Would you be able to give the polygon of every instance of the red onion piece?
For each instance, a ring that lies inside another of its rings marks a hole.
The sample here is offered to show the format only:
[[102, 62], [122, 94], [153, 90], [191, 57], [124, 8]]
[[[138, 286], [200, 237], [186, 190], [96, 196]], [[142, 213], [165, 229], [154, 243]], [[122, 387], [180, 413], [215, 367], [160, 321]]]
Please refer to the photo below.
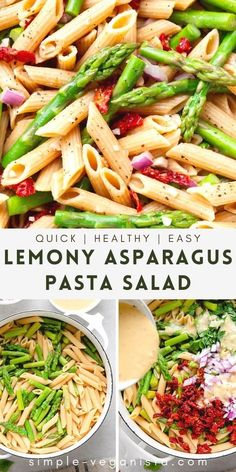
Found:
[[132, 165], [135, 170], [141, 170], [153, 164], [153, 155], [148, 151], [146, 151], [134, 157], [131, 162]]
[[141, 55], [141, 58], [146, 64], [144, 71], [146, 74], [160, 82], [167, 81], [168, 79], [165, 70], [160, 66], [159, 65], [153, 64], [145, 58], [144, 59]]
[[7, 105], [15, 106], [19, 106], [23, 104], [26, 98], [25, 97], [23, 94], [17, 91], [9, 89], [5, 89], [1, 95], [1, 102]]
[[71, 21], [72, 19], [72, 18], [69, 14], [65, 13], [63, 13], [62, 17], [60, 19], [60, 23], [65, 24]]
[[187, 79], [193, 79], [195, 78], [193, 74], [187, 73], [180, 73], [182, 74], [177, 74], [179, 75], [175, 76], [174, 81], [177, 81]]
[[115, 136], [120, 136], [121, 134], [120, 129], [118, 128], [114, 128], [112, 131]]

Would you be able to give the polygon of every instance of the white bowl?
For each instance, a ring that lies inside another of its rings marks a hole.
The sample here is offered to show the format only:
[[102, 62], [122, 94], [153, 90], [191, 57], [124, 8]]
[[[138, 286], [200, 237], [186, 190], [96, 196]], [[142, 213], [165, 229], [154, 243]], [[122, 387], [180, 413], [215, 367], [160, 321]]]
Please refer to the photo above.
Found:
[[0, 322], [0, 327], [12, 321], [18, 320], [26, 317], [43, 316], [60, 320], [71, 325], [85, 334], [95, 346], [103, 362], [107, 380], [107, 390], [106, 397], [102, 412], [97, 422], [88, 433], [83, 438], [73, 445], [58, 452], [52, 453], [50, 455], [46, 454], [35, 454], [19, 452], [13, 450], [1, 444], [0, 449], [11, 455], [13, 455], [27, 459], [47, 459], [61, 456], [74, 450], [89, 440], [98, 430], [104, 421], [110, 408], [113, 392], [113, 376], [111, 366], [107, 355], [96, 335], [87, 329], [80, 321], [60, 313], [57, 313], [46, 310], [37, 310], [33, 311], [25, 311], [20, 313], [12, 314]]

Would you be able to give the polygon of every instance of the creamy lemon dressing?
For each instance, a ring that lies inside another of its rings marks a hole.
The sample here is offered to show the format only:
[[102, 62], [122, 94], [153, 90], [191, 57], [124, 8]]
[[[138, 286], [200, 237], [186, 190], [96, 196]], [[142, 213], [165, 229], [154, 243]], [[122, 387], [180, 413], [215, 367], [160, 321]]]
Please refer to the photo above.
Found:
[[72, 311], [70, 312], [76, 311], [80, 311], [85, 310], [89, 308], [94, 304], [95, 300], [91, 299], [56, 299], [51, 301], [61, 310], [67, 312]]
[[217, 383], [211, 385], [210, 389], [204, 391], [204, 395], [205, 399], [209, 400], [213, 400], [216, 398], [222, 401], [222, 403], [227, 403], [230, 399], [235, 398], [236, 394], [236, 373], [234, 373], [230, 375], [224, 374], [220, 374], [217, 378]]
[[120, 303], [119, 308], [119, 371], [120, 381], [123, 382], [133, 379], [139, 379], [145, 375], [145, 374], [157, 360], [159, 345], [159, 336], [155, 326], [143, 313], [134, 306], [127, 303]]

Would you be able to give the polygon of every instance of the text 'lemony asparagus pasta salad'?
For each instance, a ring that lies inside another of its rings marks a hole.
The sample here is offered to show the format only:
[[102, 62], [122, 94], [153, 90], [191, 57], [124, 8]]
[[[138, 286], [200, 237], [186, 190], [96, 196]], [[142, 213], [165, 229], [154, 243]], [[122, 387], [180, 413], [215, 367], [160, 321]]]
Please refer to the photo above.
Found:
[[141, 379], [138, 383], [130, 386], [123, 391], [123, 400], [132, 420], [148, 435], [157, 441], [157, 446], [163, 445], [181, 452], [195, 454], [209, 454], [229, 450], [236, 446], [236, 301], [217, 301], [177, 300], [167, 301], [157, 300], [150, 303], [160, 340], [159, 350], [157, 360]]
[[0, 0], [0, 78], [1, 100], [0, 141], [1, 164], [0, 227], [48, 228], [57, 227], [110, 228], [169, 227], [173, 228], [204, 227], [236, 227], [236, 97], [236, 0], [112, 0]]
[[51, 454], [67, 448], [79, 442], [95, 425], [101, 414], [106, 396], [106, 378], [102, 361], [94, 345], [84, 334], [72, 326], [51, 318], [33, 316], [5, 324], [0, 330], [0, 444], [12, 450], [23, 453], [36, 454]]

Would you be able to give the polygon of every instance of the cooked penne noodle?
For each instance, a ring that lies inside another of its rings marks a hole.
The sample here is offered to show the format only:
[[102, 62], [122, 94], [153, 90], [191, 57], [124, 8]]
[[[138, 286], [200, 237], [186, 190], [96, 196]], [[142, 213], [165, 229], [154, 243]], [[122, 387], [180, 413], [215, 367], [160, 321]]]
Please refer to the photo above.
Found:
[[101, 33], [97, 36], [96, 40], [92, 43], [90, 47], [85, 53], [77, 65], [77, 69], [83, 64], [86, 59], [96, 53], [101, 49], [108, 46], [112, 46], [121, 41], [132, 28], [136, 24], [137, 13], [132, 9], [121, 13], [117, 15], [108, 23], [106, 23]]
[[[56, 91], [50, 90], [48, 91], [39, 91], [32, 93], [32, 95], [18, 108], [16, 112], [17, 116], [21, 114], [32, 113], [37, 111], [50, 102], [54, 97], [56, 93]], [[16, 125], [17, 126], [18, 122]]]
[[164, 137], [156, 130], [153, 128], [145, 129], [140, 132], [138, 127], [136, 134], [128, 135], [125, 137], [118, 140], [120, 146], [125, 150], [127, 150], [130, 156], [133, 156], [140, 153], [144, 151], [144, 149], [149, 151], [160, 148], [168, 147], [168, 140]]
[[122, 147], [103, 118], [101, 114], [95, 105], [91, 101], [89, 108], [89, 112], [87, 124], [87, 129], [90, 135], [94, 140], [100, 150], [106, 159], [111, 168], [121, 176], [125, 183], [128, 183], [130, 179], [132, 171], [131, 165], [128, 156], [128, 151], [122, 148]]
[[[186, 102], [189, 97], [188, 95], [179, 95], [177, 96], [161, 100], [155, 104], [142, 107], [132, 107], [132, 111], [134, 111], [143, 115], [164, 115], [169, 114], [169, 115], [178, 113], [184, 106]], [[129, 109], [125, 109], [126, 111], [130, 111]]]
[[201, 116], [203, 118], [216, 127], [234, 138], [236, 135], [236, 123], [234, 118], [229, 115], [220, 108], [213, 103], [209, 102], [206, 102], [202, 111]]
[[34, 221], [32, 221], [29, 228], [31, 229], [44, 228], [48, 229], [52, 228], [56, 228], [56, 226], [54, 222], [54, 217], [49, 215], [44, 215], [46, 216], [43, 216]]
[[87, 34], [110, 15], [115, 5], [115, 0], [103, 0], [89, 9], [80, 14], [67, 24], [44, 40], [41, 44], [39, 49], [41, 57], [45, 60], [56, 56], [64, 49]]
[[3, 186], [13, 185], [20, 182], [33, 175], [46, 166], [55, 159], [60, 156], [61, 152], [61, 144], [59, 138], [52, 138], [42, 144], [32, 151], [26, 154], [16, 161], [14, 161], [7, 166], [3, 173], [2, 182]]
[[7, 208], [7, 204], [8, 196], [4, 194], [0, 193], [0, 228], [6, 228], [7, 225], [9, 220], [9, 216]]
[[162, 19], [166, 19], [170, 17], [173, 12], [174, 7], [175, 5], [175, 1], [169, 0], [168, 1], [164, 0], [159, 0], [158, 3], [154, 0], [141, 0], [139, 10], [139, 16], [142, 17], [147, 18]]
[[89, 105], [93, 99], [94, 93], [92, 90], [70, 104], [54, 118], [45, 125], [38, 129], [39, 130], [35, 133], [40, 136], [47, 137], [66, 136], [70, 132], [82, 121], [88, 116]]
[[108, 199], [79, 188], [73, 187], [65, 192], [58, 200], [62, 204], [71, 206], [80, 210], [87, 211], [95, 211], [95, 208], [97, 213], [109, 215], [122, 214], [127, 214], [129, 215], [136, 214], [136, 210], [119, 204]]
[[219, 44], [219, 34], [217, 30], [218, 29], [214, 29], [208, 33], [204, 38], [199, 41], [197, 45], [193, 48], [188, 57], [192, 57], [207, 61], [211, 61], [210, 60], [216, 52], [218, 48]]
[[46, 67], [26, 66], [25, 64], [24, 68], [28, 75], [32, 81], [39, 85], [47, 86], [51, 88], [59, 88], [66, 84], [75, 74], [73, 72]]
[[100, 171], [100, 176], [104, 186], [108, 194], [112, 200], [128, 207], [131, 207], [132, 205], [130, 194], [127, 186], [120, 176], [112, 170], [107, 168], [101, 168]]
[[97, 36], [97, 28], [96, 30], [95, 28], [86, 35], [80, 39], [76, 41], [76, 45], [80, 56], [81, 58], [85, 53], [95, 41]]
[[61, 17], [63, 13], [63, 0], [47, 0], [44, 5], [40, 11], [33, 20], [16, 40], [13, 45], [15, 49], [20, 50], [24, 50], [35, 51], [41, 43], [41, 42], [48, 34], [57, 24]]
[[51, 191], [52, 187], [52, 180], [54, 173], [56, 173], [62, 167], [62, 163], [60, 158], [54, 160], [46, 166], [42, 168], [35, 182], [35, 187], [36, 191], [42, 191], [40, 192], [47, 191]]
[[20, 10], [22, 6], [23, 2], [22, 1], [20, 2], [14, 3], [10, 5], [0, 8], [0, 31], [10, 28], [18, 24], [19, 20], [18, 17], [18, 13]]
[[3, 151], [5, 144], [6, 135], [9, 121], [9, 116], [7, 111], [4, 111], [2, 114], [0, 122], [0, 158], [2, 157]]
[[195, 166], [236, 180], [236, 162], [235, 160], [213, 151], [206, 149], [200, 147], [192, 144], [181, 143], [169, 150], [166, 155], [184, 164], [192, 164]]
[[76, 62], [77, 52], [78, 52], [76, 47], [72, 45], [70, 46], [69, 46], [60, 53], [59, 53], [57, 57], [58, 65], [59, 69], [71, 71], [74, 69]]
[[97, 194], [102, 196], [108, 198], [110, 194], [109, 193], [104, 183], [101, 172], [106, 165], [104, 158], [97, 152], [95, 148], [90, 145], [83, 145], [83, 160], [86, 172], [92, 186], [94, 190]]
[[181, 30], [181, 27], [170, 21], [166, 20], [158, 20], [153, 22], [138, 29], [138, 34], [137, 38], [139, 42], [148, 41], [152, 40], [153, 37], [158, 37], [163, 33], [167, 35], [173, 35], [177, 33]]
[[27, 98], [28, 98], [29, 94], [28, 92], [23, 86], [14, 76], [13, 70], [9, 64], [3, 61], [0, 61], [0, 85], [1, 89], [5, 89], [7, 88], [19, 91], [20, 92]]
[[236, 180], [231, 182], [224, 182], [219, 184], [213, 185], [206, 185], [192, 189], [188, 189], [188, 192], [204, 197], [208, 202], [217, 207], [228, 204], [234, 203], [236, 198]]
[[47, 0], [23, 0], [21, 3], [21, 7], [19, 10], [18, 15], [20, 20], [36, 14], [42, 9], [46, 1]]
[[196, 0], [175, 0], [175, 9], [180, 10], [185, 10], [191, 6], [195, 1]]
[[161, 183], [143, 175], [136, 173], [132, 178], [130, 184], [131, 189], [136, 192], [147, 197], [164, 204], [168, 203], [171, 208], [180, 209], [194, 214], [200, 218], [212, 221], [214, 220], [214, 211], [212, 206], [206, 201], [202, 198], [196, 195], [192, 195], [166, 184]]

